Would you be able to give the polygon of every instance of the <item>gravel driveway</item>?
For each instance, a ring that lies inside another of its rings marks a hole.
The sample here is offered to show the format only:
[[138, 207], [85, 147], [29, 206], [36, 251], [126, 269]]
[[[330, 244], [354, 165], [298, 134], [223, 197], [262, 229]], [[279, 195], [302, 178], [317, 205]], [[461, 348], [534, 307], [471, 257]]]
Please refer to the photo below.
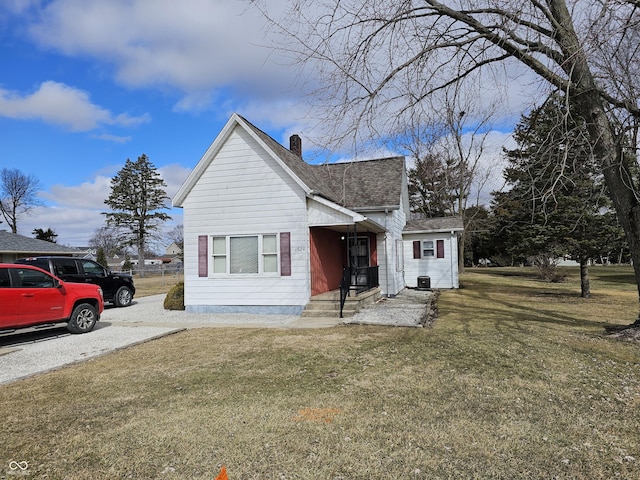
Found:
[[405, 289], [396, 297], [383, 300], [364, 309], [353, 317], [347, 319], [327, 318], [314, 319], [291, 315], [215, 314], [187, 313], [183, 311], [166, 311], [163, 307], [164, 294], [136, 299], [131, 306], [124, 308], [107, 307], [93, 331], [86, 334], [70, 335], [62, 328], [31, 334], [23, 334], [0, 337], [0, 384], [8, 383], [37, 374], [81, 361], [177, 332], [187, 328], [225, 327], [266, 328], [320, 328], [333, 326], [340, 323], [400, 326], [423, 326], [433, 292]]

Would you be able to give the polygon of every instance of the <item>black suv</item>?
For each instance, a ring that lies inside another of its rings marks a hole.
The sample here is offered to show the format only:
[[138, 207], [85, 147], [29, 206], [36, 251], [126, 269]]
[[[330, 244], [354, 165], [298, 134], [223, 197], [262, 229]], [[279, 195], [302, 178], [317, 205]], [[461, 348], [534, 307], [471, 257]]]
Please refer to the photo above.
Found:
[[87, 259], [74, 258], [70, 257], [44, 256], [19, 259], [14, 263], [33, 265], [50, 272], [64, 281], [80, 283], [92, 283], [98, 285], [102, 288], [105, 302], [110, 302], [119, 307], [129, 306], [135, 293], [135, 289], [132, 277], [127, 274], [116, 274], [94, 261]]

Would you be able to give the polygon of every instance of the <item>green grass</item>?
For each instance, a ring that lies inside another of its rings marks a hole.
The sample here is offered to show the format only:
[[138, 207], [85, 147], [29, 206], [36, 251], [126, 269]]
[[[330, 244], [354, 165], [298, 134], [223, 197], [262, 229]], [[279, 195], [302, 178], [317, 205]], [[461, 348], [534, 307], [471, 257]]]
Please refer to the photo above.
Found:
[[629, 269], [592, 269], [592, 299], [581, 299], [575, 271], [563, 284], [540, 283], [526, 269], [473, 269], [462, 276], [462, 289], [440, 294], [439, 317], [431, 329], [352, 326], [315, 330], [208, 329], [187, 331], [0, 388], [0, 407], [4, 415], [0, 428], [0, 479], [10, 461], [28, 461], [31, 478], [66, 479], [114, 479], [118, 478], [213, 479], [224, 463], [231, 479], [359, 479], [534, 478], [599, 479], [640, 477], [639, 427], [640, 423], [640, 347], [635, 343], [617, 341], [602, 335], [604, 325], [628, 323], [638, 314], [637, 292], [629, 280]]

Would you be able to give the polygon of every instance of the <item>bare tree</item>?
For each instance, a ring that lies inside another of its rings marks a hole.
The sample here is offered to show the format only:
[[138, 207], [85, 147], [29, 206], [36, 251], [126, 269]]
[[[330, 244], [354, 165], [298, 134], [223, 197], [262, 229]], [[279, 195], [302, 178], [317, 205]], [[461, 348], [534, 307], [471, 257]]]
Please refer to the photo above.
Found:
[[41, 184], [35, 176], [23, 174], [20, 170], [3, 168], [0, 173], [0, 212], [14, 234], [17, 233], [18, 220], [21, 215], [26, 214], [34, 207], [42, 204], [36, 195], [42, 188]]
[[176, 244], [181, 250], [179, 254], [177, 254], [177, 258], [184, 261], [184, 228], [183, 224], [177, 225], [167, 232], [166, 236], [167, 240], [171, 242]]
[[[489, 88], [495, 88], [496, 81], [507, 82], [501, 74], [513, 67], [522, 67], [540, 83], [564, 92], [575, 113], [585, 121], [595, 157], [598, 161], [618, 217], [629, 242], [640, 301], [640, 196], [638, 192], [637, 164], [625, 153], [627, 130], [637, 129], [640, 112], [638, 101], [640, 82], [637, 53], [640, 4], [637, 0], [595, 0], [591, 3], [572, 0], [531, 0], [520, 2], [500, 0], [453, 0], [443, 3], [436, 0], [389, 0], [377, 2], [363, 2], [359, 0], [293, 0], [284, 23], [271, 18], [272, 22], [288, 40], [287, 48], [304, 66], [315, 68], [320, 86], [318, 92], [333, 115], [329, 118], [346, 120], [345, 132], [385, 130], [390, 136], [399, 115], [423, 106], [424, 100], [458, 82], [477, 81], [478, 75], [492, 73], [494, 79]], [[381, 124], [380, 117], [390, 119]], [[635, 323], [640, 326], [640, 314]]]
[[[409, 186], [412, 209], [423, 212], [427, 217], [438, 216], [457, 216], [462, 219], [465, 229], [458, 239], [459, 249], [459, 269], [464, 270], [464, 252], [467, 229], [478, 209], [469, 209], [481, 205], [481, 196], [488, 179], [495, 167], [495, 163], [483, 159], [483, 155], [493, 110], [491, 106], [480, 106], [476, 96], [461, 91], [460, 84], [456, 84], [444, 92], [441, 105], [434, 105], [431, 109], [432, 119], [423, 118], [416, 120], [409, 133], [402, 138], [409, 138], [409, 143], [404, 147], [416, 160], [414, 168], [409, 170]], [[420, 134], [421, 130], [429, 133]], [[425, 100], [431, 104], [431, 99]]]
[[123, 253], [126, 241], [124, 234], [118, 227], [111, 225], [104, 225], [96, 230], [93, 235], [89, 240], [89, 245], [103, 251], [105, 256], [110, 257]]

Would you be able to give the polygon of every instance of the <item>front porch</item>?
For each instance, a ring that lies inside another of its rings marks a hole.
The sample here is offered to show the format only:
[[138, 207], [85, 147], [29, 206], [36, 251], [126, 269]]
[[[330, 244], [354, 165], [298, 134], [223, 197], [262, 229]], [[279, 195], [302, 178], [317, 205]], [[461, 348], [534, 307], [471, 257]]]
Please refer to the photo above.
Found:
[[[301, 314], [302, 318], [336, 318], [340, 317], [340, 303], [341, 295], [339, 289], [313, 296]], [[360, 293], [351, 292], [346, 298], [342, 311], [343, 317], [351, 317], [357, 313], [366, 306], [376, 302], [381, 298], [381, 290], [379, 286]]]

